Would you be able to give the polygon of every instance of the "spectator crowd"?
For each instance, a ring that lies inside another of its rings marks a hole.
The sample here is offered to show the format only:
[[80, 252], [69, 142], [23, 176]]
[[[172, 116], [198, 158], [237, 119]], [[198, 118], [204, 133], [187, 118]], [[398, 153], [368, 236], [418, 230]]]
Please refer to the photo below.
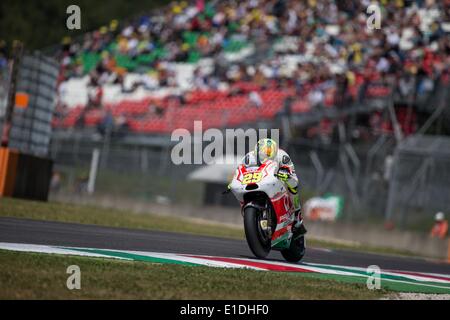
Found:
[[[380, 31], [367, 28], [367, 8], [372, 2], [368, 0], [353, 1], [313, 0], [304, 1], [272, 0], [217, 1], [207, 2], [200, 0], [191, 2], [175, 2], [150, 15], [144, 15], [135, 21], [121, 24], [116, 20], [94, 32], [86, 34], [81, 42], [72, 42], [68, 37], [64, 41], [62, 59], [64, 79], [89, 73], [94, 84], [122, 81], [125, 73], [137, 71], [152, 74], [155, 79], [155, 87], [177, 85], [167, 65], [171, 62], [196, 63], [202, 58], [214, 58], [216, 67], [221, 66], [223, 52], [237, 51], [253, 43], [258, 48], [265, 48], [267, 52], [257, 52], [264, 56], [258, 63], [226, 64], [224, 70], [208, 77], [196, 71], [194, 86], [201, 88], [215, 87], [219, 81], [231, 82], [247, 78], [261, 84], [269, 78], [281, 82], [288, 80], [299, 86], [326, 86], [328, 81], [344, 86], [359, 80], [371, 80], [396, 81], [400, 86], [400, 94], [407, 95], [413, 87], [419, 94], [431, 89], [433, 80], [448, 72], [450, 45], [449, 31], [450, 25], [449, 1], [423, 0], [379, 1], [383, 17]], [[287, 74], [284, 69], [282, 56], [288, 53], [303, 57], [294, 71]], [[276, 44], [281, 39], [283, 47], [273, 52], [271, 44]], [[346, 75], [340, 79], [336, 75]]]
[[[367, 27], [369, 0], [307, 0], [303, 1], [285, 0], [241, 0], [214, 1], [197, 0], [193, 1], [176, 1], [153, 12], [127, 22], [111, 21], [111, 23], [85, 35], [80, 39], [65, 38], [59, 56], [61, 63], [60, 83], [88, 75], [90, 88], [88, 107], [102, 108], [105, 85], [119, 85], [123, 93], [132, 93], [140, 87], [153, 93], [163, 89], [176, 89], [181, 86], [178, 65], [187, 64], [195, 66], [189, 89], [184, 89], [178, 98], [182, 102], [187, 100], [193, 91], [214, 91], [225, 88], [230, 95], [245, 93], [249, 100], [244, 104], [262, 108], [264, 104], [261, 92], [269, 88], [277, 90], [294, 89], [293, 97], [305, 101], [313, 108], [331, 104], [338, 107], [343, 107], [354, 101], [361, 102], [373, 95], [393, 94], [398, 99], [414, 101], [433, 92], [439, 84], [448, 82], [450, 62], [450, 0], [378, 0], [382, 14], [381, 29], [374, 30]], [[131, 74], [141, 74], [139, 81], [129, 82], [124, 80]], [[212, 61], [208, 68], [202, 67], [203, 60]], [[149, 109], [160, 111], [161, 106], [152, 105]], [[242, 90], [243, 84], [251, 85], [251, 89]]]

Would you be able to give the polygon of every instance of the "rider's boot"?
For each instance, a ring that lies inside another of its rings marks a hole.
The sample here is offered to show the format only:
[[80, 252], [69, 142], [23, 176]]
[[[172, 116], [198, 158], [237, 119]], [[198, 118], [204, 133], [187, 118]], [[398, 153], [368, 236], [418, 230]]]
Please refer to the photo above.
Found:
[[293, 228], [293, 235], [294, 239], [298, 239], [299, 237], [303, 236], [307, 233], [307, 229], [305, 228], [302, 215], [300, 210], [296, 212], [296, 221]]

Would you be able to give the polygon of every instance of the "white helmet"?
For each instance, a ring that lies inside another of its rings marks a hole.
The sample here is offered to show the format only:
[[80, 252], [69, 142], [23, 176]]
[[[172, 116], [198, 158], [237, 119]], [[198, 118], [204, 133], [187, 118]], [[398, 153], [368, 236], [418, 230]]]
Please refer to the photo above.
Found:
[[435, 216], [435, 220], [439, 222], [443, 221], [445, 218], [444, 213], [442, 212], [438, 212]]

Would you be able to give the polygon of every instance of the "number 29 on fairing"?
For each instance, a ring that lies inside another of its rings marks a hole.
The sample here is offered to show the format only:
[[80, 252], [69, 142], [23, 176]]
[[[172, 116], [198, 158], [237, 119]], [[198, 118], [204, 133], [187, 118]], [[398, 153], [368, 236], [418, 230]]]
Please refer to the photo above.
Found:
[[262, 180], [263, 176], [263, 173], [259, 172], [252, 172], [254, 173], [249, 173], [245, 174], [243, 179], [242, 184], [245, 185], [256, 183], [258, 183]]

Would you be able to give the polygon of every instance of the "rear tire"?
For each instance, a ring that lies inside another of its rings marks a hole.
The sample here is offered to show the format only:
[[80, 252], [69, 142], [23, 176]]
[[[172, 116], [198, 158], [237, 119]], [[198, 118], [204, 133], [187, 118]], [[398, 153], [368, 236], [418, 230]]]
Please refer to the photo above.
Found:
[[246, 237], [249, 247], [254, 255], [258, 258], [263, 259], [267, 257], [270, 252], [271, 248], [271, 239], [268, 240], [263, 238], [261, 234], [262, 230], [259, 221], [259, 217], [260, 213], [257, 209], [252, 207], [247, 207], [244, 212], [244, 224]]
[[295, 240], [294, 239], [291, 243], [290, 248], [285, 250], [281, 251], [281, 253], [285, 260], [292, 263], [296, 263], [302, 260], [306, 252], [305, 243], [305, 236], [303, 236]]

